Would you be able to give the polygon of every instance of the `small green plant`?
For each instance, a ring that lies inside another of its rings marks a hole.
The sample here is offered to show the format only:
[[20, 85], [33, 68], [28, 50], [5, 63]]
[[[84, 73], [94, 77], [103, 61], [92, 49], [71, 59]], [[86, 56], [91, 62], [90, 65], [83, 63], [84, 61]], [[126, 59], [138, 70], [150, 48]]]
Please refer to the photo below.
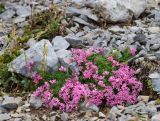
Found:
[[147, 80], [147, 86], [149, 90], [153, 92], [153, 88], [152, 81], [151, 80]]
[[106, 56], [98, 54], [94, 54], [87, 59], [90, 61], [95, 63], [93, 64], [96, 64], [98, 66], [99, 70], [99, 74], [101, 74], [105, 71], [107, 70], [110, 71], [113, 69], [112, 66], [111, 62], [108, 61], [106, 57]]
[[5, 11], [5, 7], [1, 2], [0, 4], [0, 13], [4, 12]]
[[6, 92], [11, 92], [9, 91], [16, 92], [17, 90], [21, 90], [30, 91], [34, 89], [33, 84], [33, 82], [31, 80], [19, 75], [14, 74], [8, 71], [8, 68], [6, 64], [0, 63], [0, 87], [3, 87], [3, 90]]
[[53, 87], [51, 88], [54, 88], [54, 93], [53, 93], [55, 97], [58, 97], [58, 94], [61, 88], [61, 86], [62, 88], [64, 84], [66, 79], [70, 77], [71, 77], [71, 71], [65, 72], [66, 73], [63, 72], [57, 71], [53, 73], [47, 73], [47, 72], [42, 74], [43, 80], [48, 82], [53, 79], [58, 80], [56, 84], [51, 86]]
[[24, 25], [23, 31], [24, 29], [24, 34], [23, 36], [18, 38], [19, 42], [26, 42], [31, 38], [35, 38], [36, 40], [45, 39], [51, 39], [57, 34], [58, 34], [60, 27], [60, 22], [63, 18], [63, 13], [58, 11], [57, 7], [56, 6], [52, 6], [49, 10], [46, 10], [41, 13], [36, 14], [31, 17], [29, 21], [29, 24], [25, 26]]
[[116, 59], [120, 62], [127, 62], [132, 56], [131, 51], [129, 47], [126, 48], [122, 51], [124, 52], [117, 51], [119, 50], [115, 50], [110, 54], [113, 54], [115, 59]]

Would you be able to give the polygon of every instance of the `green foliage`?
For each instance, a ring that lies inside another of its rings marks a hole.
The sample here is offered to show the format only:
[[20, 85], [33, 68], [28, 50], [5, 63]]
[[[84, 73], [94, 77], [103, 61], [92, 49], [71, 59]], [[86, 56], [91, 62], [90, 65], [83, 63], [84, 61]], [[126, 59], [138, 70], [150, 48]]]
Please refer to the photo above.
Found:
[[147, 88], [151, 91], [153, 91], [153, 87], [152, 82], [151, 80], [147, 80]]
[[120, 62], [126, 62], [130, 59], [131, 59], [132, 56], [130, 52], [130, 47], [129, 49], [128, 47], [124, 49], [123, 52], [117, 51], [119, 50], [115, 50], [110, 54], [113, 54], [115, 59], [119, 61]]
[[22, 85], [20, 86], [24, 89], [22, 90], [31, 91], [35, 90], [35, 86], [33, 85], [33, 81], [30, 79], [22, 77], [21, 80], [21, 82], [20, 80], [18, 85]]
[[10, 72], [9, 74], [8, 69], [6, 65], [2, 63], [0, 63], [0, 68], [1, 66], [0, 71], [0, 85], [3, 85], [4, 81], [10, 76]]
[[155, 102], [156, 105], [160, 105], [160, 98], [158, 98]]
[[[110, 77], [112, 73], [111, 74], [112, 70], [116, 69], [114, 67], [113, 69], [111, 62], [109, 62], [106, 56], [99, 54], [94, 54], [87, 59], [92, 62], [96, 65], [97, 65], [98, 69], [98, 74], [103, 75], [101, 74], [105, 71], [109, 71], [111, 73], [105, 78], [104, 82], [108, 85], [110, 85], [109, 81], [108, 83], [108, 78]], [[93, 82], [94, 81], [90, 82], [93, 83]]]
[[99, 74], [101, 74], [106, 70], [111, 71], [112, 70], [112, 66], [110, 62], [108, 62], [107, 57], [103, 55], [98, 54], [94, 54], [87, 59], [92, 62], [96, 65], [98, 66], [99, 70]]
[[0, 4], [0, 13], [4, 12], [5, 11], [5, 7], [1, 2]]
[[20, 50], [18, 49], [13, 49], [11, 50], [7, 50], [3, 53], [5, 54], [0, 55], [0, 62], [4, 64], [10, 63], [10, 62], [18, 56], [20, 55]]
[[42, 72], [41, 73], [41, 74], [43, 78], [44, 82], [47, 81], [53, 80], [53, 79], [57, 80], [57, 83], [54, 85], [52, 85], [53, 90], [54, 88], [54, 93], [53, 93], [55, 97], [59, 97], [58, 96], [59, 91], [65, 82], [66, 79], [70, 77], [71, 77], [71, 71], [70, 70], [67, 72], [63, 72], [57, 71], [53, 73], [44, 72], [46, 73]]
[[3, 87], [4, 89], [4, 91], [8, 92], [12, 91], [12, 92], [16, 91], [14, 92], [18, 91], [15, 89], [19, 89], [27, 91], [33, 90], [34, 87], [33, 86], [32, 80], [26, 78], [22, 76], [14, 74], [8, 71], [8, 68], [6, 64], [0, 63], [1, 68], [0, 69], [0, 87]]
[[36, 14], [31, 16], [30, 21], [28, 25], [24, 26], [23, 31], [24, 29], [24, 34], [23, 36], [18, 38], [18, 41], [24, 43], [22, 42], [26, 42], [31, 38], [35, 38], [36, 40], [47, 39], [51, 39], [57, 34], [58, 34], [60, 22], [62, 19], [63, 13], [59, 13], [56, 7], [57, 6], [53, 6], [48, 10], [44, 11], [41, 13]]

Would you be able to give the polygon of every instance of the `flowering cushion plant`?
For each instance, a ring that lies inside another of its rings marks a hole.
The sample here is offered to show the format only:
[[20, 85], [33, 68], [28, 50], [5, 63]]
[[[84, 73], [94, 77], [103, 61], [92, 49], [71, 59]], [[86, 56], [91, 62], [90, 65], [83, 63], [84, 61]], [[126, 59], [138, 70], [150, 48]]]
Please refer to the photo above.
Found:
[[[37, 73], [33, 72], [33, 81], [37, 87], [36, 91], [32, 94], [35, 96], [41, 97], [46, 107], [55, 108], [60, 109], [64, 111], [70, 112], [78, 109], [80, 103], [86, 102], [86, 105], [95, 105], [100, 106], [105, 104], [107, 106], [111, 106], [125, 104], [132, 104], [136, 102], [137, 97], [139, 93], [142, 89], [142, 83], [135, 78], [135, 71], [131, 68], [124, 62], [129, 59], [136, 53], [136, 49], [127, 49], [123, 52], [115, 51], [106, 57], [105, 50], [100, 48], [95, 49], [91, 48], [86, 50], [82, 49], [71, 49], [72, 55], [72, 61], [76, 62], [79, 70], [79, 74], [73, 71], [69, 73], [65, 67], [61, 66], [58, 71], [51, 75], [49, 79], [45, 79], [47, 74], [43, 74], [42, 76]], [[29, 69], [31, 68], [29, 65]]]

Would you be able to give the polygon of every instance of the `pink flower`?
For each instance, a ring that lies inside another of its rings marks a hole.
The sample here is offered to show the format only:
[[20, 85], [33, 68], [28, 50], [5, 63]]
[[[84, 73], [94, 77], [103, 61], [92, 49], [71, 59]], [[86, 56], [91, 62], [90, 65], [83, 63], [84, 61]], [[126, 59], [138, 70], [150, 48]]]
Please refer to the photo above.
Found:
[[112, 55], [108, 57], [108, 61], [110, 61], [111, 62], [113, 67], [118, 66], [119, 66], [119, 65], [118, 61], [114, 60], [113, 56]]
[[34, 64], [34, 62], [35, 61], [31, 60], [27, 63], [26, 67], [27, 67], [29, 71], [31, 71]]
[[102, 75], [105, 76], [106, 76], [110, 73], [108, 71], [104, 71]]
[[50, 80], [49, 82], [52, 84], [56, 84], [58, 82], [55, 80]]
[[32, 76], [34, 81], [32, 81], [36, 84], [40, 83], [38, 82], [41, 81], [43, 79], [41, 75], [40, 75], [35, 72], [33, 72]]
[[130, 52], [132, 56], [134, 56], [136, 52], [136, 49], [134, 48], [130, 48]]
[[84, 71], [84, 73], [83, 74], [85, 79], [90, 79], [92, 74], [90, 71]]
[[59, 71], [64, 72], [68, 71], [67, 70], [64, 66], [61, 66], [59, 69]]

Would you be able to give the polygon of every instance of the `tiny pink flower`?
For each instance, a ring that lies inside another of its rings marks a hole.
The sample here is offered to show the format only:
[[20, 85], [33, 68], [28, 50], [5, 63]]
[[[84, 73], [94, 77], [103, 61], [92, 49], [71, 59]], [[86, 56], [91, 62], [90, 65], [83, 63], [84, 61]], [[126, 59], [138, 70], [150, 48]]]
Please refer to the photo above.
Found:
[[34, 64], [34, 62], [35, 61], [31, 60], [27, 63], [26, 67], [27, 67], [30, 72]]
[[37, 84], [43, 79], [41, 75], [40, 75], [35, 72], [34, 71], [32, 75], [33, 79], [33, 81], [36, 85]]
[[136, 52], [136, 49], [134, 48], [130, 48], [130, 52], [132, 56], [134, 56]]
[[61, 66], [59, 69], [59, 71], [64, 72], [68, 71], [67, 70], [64, 66]]
[[102, 75], [105, 76], [106, 76], [110, 73], [108, 71], [104, 71]]
[[84, 71], [83, 76], [84, 74], [85, 79], [87, 79], [91, 78], [92, 73], [89, 71]]
[[49, 82], [52, 84], [56, 84], [58, 82], [55, 80], [50, 80]]

